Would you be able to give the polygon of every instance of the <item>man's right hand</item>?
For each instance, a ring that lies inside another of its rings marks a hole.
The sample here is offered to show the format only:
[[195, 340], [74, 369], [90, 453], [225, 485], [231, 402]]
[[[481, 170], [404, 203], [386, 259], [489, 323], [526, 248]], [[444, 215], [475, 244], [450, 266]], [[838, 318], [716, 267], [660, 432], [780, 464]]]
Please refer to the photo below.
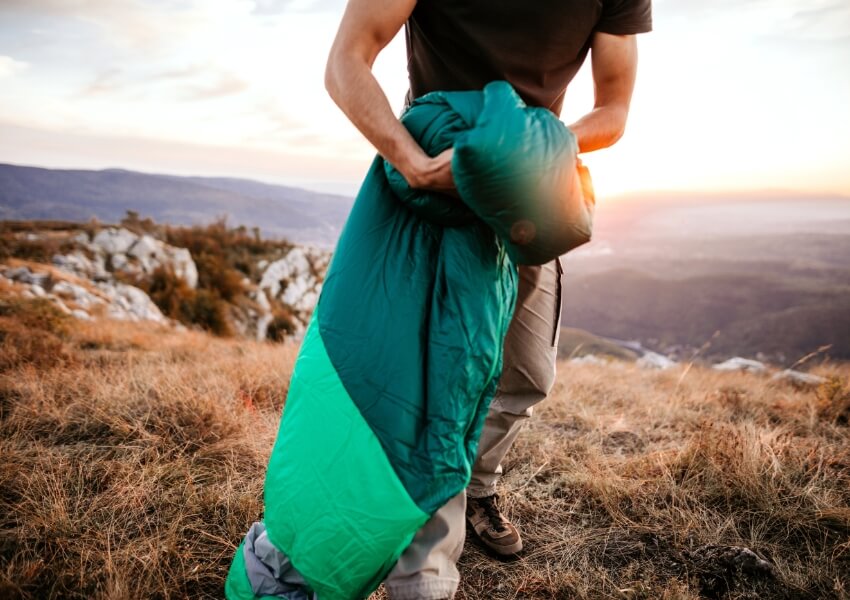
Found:
[[418, 156], [406, 169], [401, 172], [412, 188], [438, 192], [458, 197], [458, 193], [455, 184], [451, 168], [453, 149], [449, 148], [434, 157]]

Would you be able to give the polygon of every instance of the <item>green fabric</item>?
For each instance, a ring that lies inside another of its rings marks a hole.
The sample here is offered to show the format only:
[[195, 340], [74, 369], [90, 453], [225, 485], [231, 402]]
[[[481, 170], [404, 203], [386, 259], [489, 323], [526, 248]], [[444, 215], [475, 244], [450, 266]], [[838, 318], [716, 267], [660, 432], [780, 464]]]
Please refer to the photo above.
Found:
[[265, 522], [269, 539], [282, 551], [323, 600], [363, 598], [376, 587], [409, 542], [409, 536], [429, 518], [412, 501], [394, 472], [380, 444], [343, 387], [327, 355], [318, 325], [321, 315], [320, 308], [309, 326], [296, 362], [276, 443], [271, 455], [265, 483]]
[[458, 191], [463, 200], [462, 208], [451, 211], [446, 204], [446, 197], [411, 189], [401, 175], [390, 164], [385, 165], [393, 191], [419, 215], [444, 225], [456, 224], [473, 214], [489, 226], [506, 243], [509, 255], [517, 264], [543, 264], [590, 240], [594, 204], [593, 199], [584, 197], [577, 169], [577, 145], [573, 133], [548, 109], [527, 107], [506, 81], [496, 81], [487, 85], [482, 92], [433, 92], [417, 99], [401, 120], [429, 154], [434, 155], [450, 147], [454, 148], [452, 171]]
[[416, 100], [401, 120], [429, 155], [454, 146], [453, 171], [462, 200], [411, 189], [402, 176], [379, 156], [372, 163], [339, 240], [294, 369], [280, 428], [266, 474], [264, 519], [270, 541], [282, 551], [323, 600], [363, 598], [376, 588], [425, 520], [468, 484], [481, 430], [501, 372], [503, 344], [516, 300], [518, 262], [546, 262], [578, 242], [574, 216], [565, 208], [575, 189], [575, 141], [568, 129], [549, 111], [525, 107], [507, 82], [494, 82], [479, 92], [435, 92]]
[[517, 278], [516, 269], [492, 231], [479, 221], [463, 227], [445, 228], [422, 220], [392, 198], [380, 159], [374, 163], [344, 229], [325, 280], [318, 305], [318, 319], [328, 354], [348, 393], [381, 442], [394, 469], [412, 498], [424, 512], [431, 514], [468, 483], [480, 429], [501, 370], [501, 348], [515, 302]]

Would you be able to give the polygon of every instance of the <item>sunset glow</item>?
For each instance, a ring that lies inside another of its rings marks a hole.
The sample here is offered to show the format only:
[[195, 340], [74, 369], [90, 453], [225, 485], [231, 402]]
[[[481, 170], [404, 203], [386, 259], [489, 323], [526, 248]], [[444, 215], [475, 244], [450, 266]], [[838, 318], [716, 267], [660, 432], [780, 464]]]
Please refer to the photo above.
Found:
[[[168, 173], [240, 176], [352, 193], [374, 152], [328, 98], [323, 85], [324, 62], [344, 5], [340, 0], [243, 1], [213, 0], [178, 2], [127, 0], [9, 0], [0, 5], [0, 161], [43, 166], [90, 168], [119, 167]], [[647, 190], [726, 190], [781, 189], [850, 194], [850, 37], [850, 4], [835, 1], [769, 0], [702, 2], [694, 0], [658, 0], [655, 4], [655, 32], [641, 36], [638, 81], [626, 135], [616, 147], [586, 156], [600, 197]], [[395, 108], [400, 108], [406, 86], [404, 42], [399, 35], [379, 58], [375, 71]], [[593, 93], [587, 64], [569, 90], [562, 118], [569, 124], [592, 107]]]

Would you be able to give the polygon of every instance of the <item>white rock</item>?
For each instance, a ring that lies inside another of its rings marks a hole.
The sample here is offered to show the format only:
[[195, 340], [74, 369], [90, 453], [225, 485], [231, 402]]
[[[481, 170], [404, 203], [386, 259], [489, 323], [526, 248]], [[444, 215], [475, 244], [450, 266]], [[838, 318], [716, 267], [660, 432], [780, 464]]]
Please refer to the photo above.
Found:
[[83, 320], [91, 320], [91, 316], [85, 311], [81, 309], [73, 309], [71, 312], [72, 315], [77, 318]]
[[771, 379], [781, 381], [790, 381], [790, 382], [802, 385], [813, 386], [821, 385], [828, 380], [824, 377], [790, 369], [785, 369], [785, 370], [775, 373]]
[[168, 321], [146, 293], [140, 289], [123, 283], [117, 283], [111, 285], [114, 296], [113, 305], [117, 310], [109, 312], [113, 314], [119, 314], [123, 311], [123, 317], [117, 317], [132, 321], [145, 320], [166, 324]]
[[255, 300], [260, 307], [265, 313], [271, 311], [271, 306], [268, 298], [265, 293], [263, 289], [258, 289], [254, 292], [253, 296]]
[[50, 280], [50, 275], [47, 273], [34, 273], [27, 266], [17, 267], [18, 268], [7, 269], [5, 272], [5, 277], [19, 283], [30, 285], [38, 285], [42, 287], [46, 287], [46, 283]]
[[40, 286], [36, 284], [32, 284], [29, 289], [29, 290], [34, 297], [44, 297], [46, 294], [45, 289]]
[[110, 264], [113, 270], [127, 270], [129, 263], [127, 256], [123, 254], [113, 254], [110, 258]]
[[105, 301], [96, 294], [82, 286], [66, 281], [58, 281], [53, 286], [51, 292], [61, 297], [74, 302], [79, 307], [85, 309], [89, 309], [95, 306], [105, 304]]
[[713, 365], [713, 369], [721, 371], [741, 371], [750, 372], [758, 374], [762, 374], [767, 372], [767, 368], [764, 363], [755, 360], [738, 357], [733, 357], [723, 362]]
[[72, 242], [83, 245], [88, 245], [90, 241], [88, 233], [84, 231], [80, 231], [70, 239]]
[[661, 354], [649, 351], [647, 351], [636, 361], [636, 365], [641, 368], [648, 369], [655, 369], [664, 370], [674, 367], [677, 363], [668, 357]]
[[149, 235], [145, 234], [138, 239], [127, 252], [128, 255], [141, 260], [158, 259], [162, 256], [161, 243]]
[[179, 248], [164, 244], [164, 250], [168, 260], [171, 264], [172, 268], [177, 276], [182, 278], [193, 289], [197, 287], [198, 281], [198, 272], [195, 264], [188, 249], [183, 248]]
[[104, 256], [102, 252], [96, 253], [93, 260], [80, 251], [75, 251], [65, 255], [54, 255], [51, 260], [55, 266], [63, 270], [88, 279], [105, 279], [111, 276], [106, 270]]
[[262, 313], [257, 317], [256, 336], [257, 341], [262, 341], [266, 339], [268, 334], [268, 328], [273, 320], [273, 315], [270, 313]]
[[295, 280], [306, 278], [310, 273], [310, 265], [306, 257], [304, 250], [300, 247], [295, 247], [286, 256], [270, 264], [264, 272], [260, 282], [259, 287], [263, 289], [267, 289], [272, 297], [277, 297], [281, 290], [283, 283], [287, 287]]
[[269, 264], [264, 271], [259, 284], [260, 288], [268, 291], [270, 296], [278, 299], [292, 308], [297, 312], [303, 313], [298, 320], [303, 321], [314, 308], [321, 290], [321, 283], [314, 273], [314, 268], [320, 273], [326, 269], [330, 259], [330, 253], [326, 251], [308, 247], [298, 247], [291, 249], [287, 255], [280, 259]]
[[140, 237], [124, 228], [109, 228], [99, 231], [93, 238], [92, 243], [100, 248], [108, 254], [125, 254]]

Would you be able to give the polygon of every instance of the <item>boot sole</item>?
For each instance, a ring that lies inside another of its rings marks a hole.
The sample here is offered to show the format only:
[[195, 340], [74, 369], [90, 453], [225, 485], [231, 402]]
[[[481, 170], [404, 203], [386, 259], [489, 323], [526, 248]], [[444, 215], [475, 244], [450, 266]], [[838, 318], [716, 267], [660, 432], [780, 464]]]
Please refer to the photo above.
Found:
[[480, 542], [493, 552], [501, 556], [511, 556], [519, 554], [522, 550], [523, 546], [521, 540], [511, 545], [507, 546], [492, 545], [485, 540], [479, 537]]

